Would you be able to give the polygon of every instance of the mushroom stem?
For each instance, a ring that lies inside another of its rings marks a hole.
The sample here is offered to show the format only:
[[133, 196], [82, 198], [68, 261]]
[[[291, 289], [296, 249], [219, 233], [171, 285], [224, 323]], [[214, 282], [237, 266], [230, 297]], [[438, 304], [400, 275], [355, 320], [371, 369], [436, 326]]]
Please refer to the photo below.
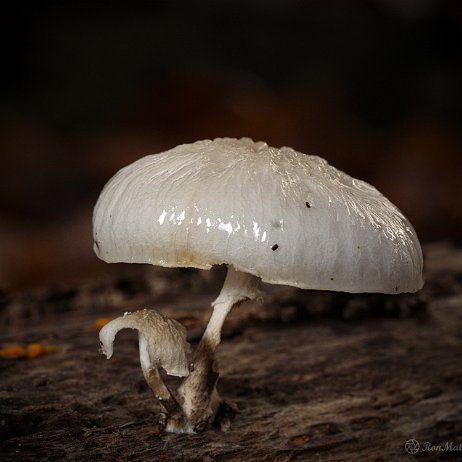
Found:
[[236, 271], [233, 266], [229, 266], [223, 286], [218, 297], [212, 304], [213, 312], [200, 343], [199, 349], [206, 345], [214, 352], [218, 346], [221, 340], [221, 331], [225, 318], [232, 308], [244, 300], [261, 298], [262, 293], [258, 290], [260, 279], [248, 273]]
[[212, 303], [213, 312], [199, 345], [194, 360], [194, 369], [185, 380], [179, 391], [183, 399], [183, 410], [188, 422], [187, 431], [202, 431], [216, 414], [221, 400], [216, 389], [216, 385], [219, 377], [217, 363], [215, 359], [215, 352], [221, 340], [221, 330], [226, 317], [233, 307], [245, 300], [261, 298], [261, 293], [258, 289], [260, 279], [250, 274], [237, 271], [233, 267], [229, 266], [224, 284], [218, 298]]
[[170, 418], [176, 420], [181, 419], [183, 415], [181, 407], [163, 381], [157, 367], [152, 367], [148, 352], [148, 341], [141, 331], [139, 331], [139, 342], [140, 360], [143, 374], [147, 382], [155, 397], [160, 403]]
[[155, 397], [160, 403], [170, 418], [181, 420], [183, 414], [181, 407], [163, 381], [157, 368], [155, 367], [151, 369], [142, 371], [146, 380]]

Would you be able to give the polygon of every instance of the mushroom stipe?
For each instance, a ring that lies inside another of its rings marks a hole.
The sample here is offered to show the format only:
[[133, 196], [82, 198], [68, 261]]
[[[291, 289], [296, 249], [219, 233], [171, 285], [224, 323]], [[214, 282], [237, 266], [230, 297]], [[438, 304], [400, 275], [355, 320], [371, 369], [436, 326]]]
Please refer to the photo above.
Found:
[[[261, 299], [258, 283], [284, 284], [306, 289], [389, 293], [414, 292], [422, 288], [422, 251], [415, 231], [400, 210], [373, 187], [338, 170], [319, 157], [300, 153], [288, 147], [276, 148], [249, 139], [218, 138], [178, 146], [168, 151], [144, 157], [119, 171], [106, 185], [101, 193], [93, 213], [94, 250], [98, 257], [109, 263], [121, 262], [146, 263], [168, 267], [193, 267], [207, 270], [215, 265], [228, 264], [228, 271], [222, 290], [212, 306], [214, 310], [194, 356], [192, 369], [187, 362], [176, 364], [176, 372], [184, 377], [176, 397], [160, 383], [150, 355], [165, 342], [182, 361], [186, 361], [185, 329], [174, 323], [167, 336], [140, 334], [140, 357], [145, 377], [156, 396], [167, 399], [165, 424], [165, 431], [192, 432], [205, 430], [223, 406], [217, 390], [218, 370], [214, 360], [225, 318], [231, 309], [246, 300]], [[149, 314], [150, 332], [154, 332], [153, 324], [170, 325], [172, 321], [158, 314]], [[141, 332], [134, 313], [124, 321], [112, 321], [113, 328], [125, 326], [128, 321]], [[277, 265], [268, 248], [274, 251], [283, 246], [284, 252], [278, 254]], [[112, 339], [101, 349], [112, 354]], [[310, 213], [299, 213], [303, 202]], [[100, 331], [110, 332], [111, 322]]]

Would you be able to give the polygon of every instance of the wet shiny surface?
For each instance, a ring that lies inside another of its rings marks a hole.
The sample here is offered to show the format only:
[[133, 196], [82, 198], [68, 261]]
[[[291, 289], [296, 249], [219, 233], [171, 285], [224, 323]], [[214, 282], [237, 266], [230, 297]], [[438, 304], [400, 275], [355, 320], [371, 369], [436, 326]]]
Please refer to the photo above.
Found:
[[419, 243], [411, 225], [393, 204], [367, 183], [354, 179], [331, 166], [323, 159], [299, 153], [289, 148], [276, 149], [250, 140], [218, 139], [182, 145], [164, 153], [145, 157], [123, 169], [111, 179], [102, 192], [94, 213], [95, 250], [100, 258], [109, 262], [121, 261], [204, 268], [223, 263], [233, 264], [237, 269], [255, 274], [267, 282], [287, 284], [305, 288], [396, 293], [417, 290], [421, 285], [422, 257]]

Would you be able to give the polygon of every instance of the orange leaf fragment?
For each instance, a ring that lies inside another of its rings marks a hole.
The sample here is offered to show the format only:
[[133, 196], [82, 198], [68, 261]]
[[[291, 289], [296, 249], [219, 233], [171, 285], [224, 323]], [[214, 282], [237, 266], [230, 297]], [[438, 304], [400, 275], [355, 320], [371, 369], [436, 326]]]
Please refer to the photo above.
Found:
[[18, 345], [13, 345], [15, 346], [6, 347], [2, 349], [0, 349], [0, 357], [3, 358], [12, 359], [21, 358], [26, 356], [26, 351], [23, 347]]
[[28, 345], [27, 350], [27, 356], [29, 359], [33, 359], [42, 355], [48, 353], [56, 351], [57, 348], [53, 346], [46, 346], [42, 345], [39, 343], [32, 343]]
[[109, 322], [113, 319], [110, 318], [98, 318], [95, 322], [94, 324], [95, 328], [99, 330], [103, 327]]
[[42, 344], [37, 343], [32, 343], [27, 346], [27, 355], [29, 359], [35, 358], [43, 354], [44, 353]]
[[54, 346], [45, 346], [39, 343], [31, 343], [25, 348], [21, 346], [17, 345], [12, 346], [0, 349], [0, 358], [12, 359], [25, 358], [33, 359], [42, 355], [46, 353], [50, 353], [55, 351], [58, 349]]

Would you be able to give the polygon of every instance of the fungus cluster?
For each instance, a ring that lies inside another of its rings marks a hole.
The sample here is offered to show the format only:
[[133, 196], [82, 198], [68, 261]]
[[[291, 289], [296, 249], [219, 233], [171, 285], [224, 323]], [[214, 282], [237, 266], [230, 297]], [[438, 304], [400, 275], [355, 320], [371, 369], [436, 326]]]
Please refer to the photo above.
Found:
[[[422, 287], [422, 254], [418, 238], [410, 223], [396, 207], [373, 187], [334, 168], [322, 158], [303, 154], [287, 147], [278, 149], [249, 139], [220, 138], [181, 145], [163, 153], [144, 157], [119, 171], [105, 186], [94, 209], [94, 249], [98, 257], [109, 263], [119, 262], [146, 263], [168, 267], [191, 267], [208, 270], [214, 265], [227, 264], [228, 270], [222, 290], [213, 304], [213, 312], [193, 359], [193, 369], [185, 378], [179, 390], [175, 417], [168, 428], [173, 431], [192, 432], [204, 429], [214, 417], [221, 401], [216, 388], [219, 372], [215, 370], [214, 355], [219, 343], [223, 323], [230, 310], [243, 300], [260, 298], [259, 283], [285, 284], [305, 289], [331, 290], [351, 292], [378, 292], [392, 294], [416, 291]], [[142, 345], [149, 350], [149, 356], [162, 348], [155, 335]], [[185, 351], [184, 339], [177, 344], [178, 351]], [[109, 323], [101, 332], [113, 332]], [[168, 343], [177, 336], [170, 332], [171, 338], [162, 340]]]

